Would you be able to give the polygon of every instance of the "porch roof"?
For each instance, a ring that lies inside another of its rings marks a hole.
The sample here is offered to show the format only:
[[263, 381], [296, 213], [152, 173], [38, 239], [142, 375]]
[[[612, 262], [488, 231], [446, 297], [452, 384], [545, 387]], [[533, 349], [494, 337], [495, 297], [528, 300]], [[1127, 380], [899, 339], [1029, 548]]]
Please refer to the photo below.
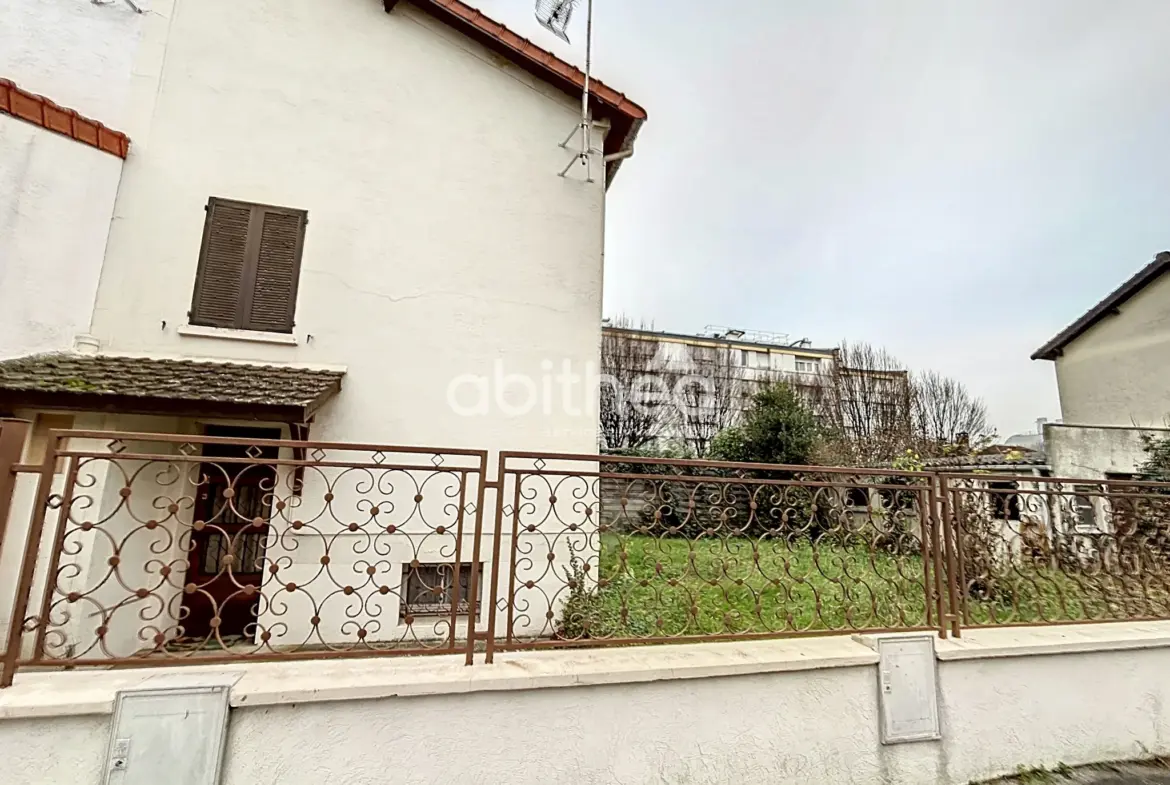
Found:
[[192, 416], [217, 416], [305, 423], [322, 404], [339, 391], [344, 371], [186, 359], [163, 359], [109, 355], [39, 354], [0, 361], [0, 407], [60, 408], [142, 414], [168, 414]]

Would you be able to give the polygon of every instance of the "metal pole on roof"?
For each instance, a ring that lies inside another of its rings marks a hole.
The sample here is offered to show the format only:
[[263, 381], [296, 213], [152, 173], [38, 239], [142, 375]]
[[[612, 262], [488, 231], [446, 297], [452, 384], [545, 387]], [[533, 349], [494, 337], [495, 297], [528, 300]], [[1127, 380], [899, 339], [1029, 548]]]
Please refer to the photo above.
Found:
[[591, 129], [589, 100], [591, 73], [591, 59], [593, 12], [593, 0], [586, 0], [587, 6], [587, 20], [586, 47], [582, 104], [582, 143], [581, 156], [582, 162], [586, 167], [586, 181], [592, 183], [593, 181], [591, 159]]
[[[562, 148], [568, 149], [574, 133], [579, 130], [581, 137], [580, 150], [559, 174], [563, 177], [567, 175], [575, 162], [579, 162], [586, 167], [586, 182], [594, 182], [591, 157], [593, 153], [591, 133], [592, 127], [589, 100], [592, 81], [592, 50], [593, 0], [585, 0], [587, 22], [584, 79], [581, 101], [581, 120], [576, 130], [570, 133], [561, 144]], [[574, 9], [581, 0], [536, 0], [536, 17], [541, 24], [564, 41], [569, 42], [567, 30]]]

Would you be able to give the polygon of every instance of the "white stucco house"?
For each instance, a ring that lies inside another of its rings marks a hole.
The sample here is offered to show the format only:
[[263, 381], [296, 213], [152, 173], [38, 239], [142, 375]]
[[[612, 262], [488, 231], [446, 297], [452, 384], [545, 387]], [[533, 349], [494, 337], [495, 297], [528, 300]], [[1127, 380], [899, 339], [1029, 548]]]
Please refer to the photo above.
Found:
[[[29, 0], [0, 10], [0, 313], [0, 415], [34, 422], [23, 460], [42, 461], [49, 428], [174, 434], [171, 442], [129, 438], [115, 449], [191, 461], [182, 437], [270, 438], [367, 445], [338, 459], [374, 469], [387, 460], [433, 470], [429, 453], [383, 454], [377, 446], [589, 452], [596, 447], [597, 406], [582, 387], [579, 407], [523, 406], [504, 382], [510, 376], [538, 379], [555, 366], [583, 374], [599, 355], [605, 195], [647, 115], [642, 107], [600, 81], [591, 82], [591, 178], [570, 164], [576, 151], [560, 144], [580, 122], [583, 72], [458, 0], [291, 0], [281, 3], [174, 0], [99, 5], [85, 0]], [[62, 515], [66, 530], [90, 520], [137, 541], [105, 546], [86, 529], [67, 579], [48, 577], [54, 602], [75, 593], [98, 607], [104, 641], [119, 656], [150, 645], [136, 607], [112, 618], [108, 609], [149, 577], [159, 602], [157, 635], [173, 637], [181, 615], [187, 636], [228, 632], [227, 614], [198, 611], [184, 592], [184, 575], [220, 571], [213, 562], [253, 515], [267, 522], [254, 541], [273, 547], [296, 517], [276, 505], [328, 494], [332, 527], [354, 526], [354, 508], [371, 494], [324, 471], [302, 475], [274, 463], [245, 511], [240, 477], [225, 475], [219, 486], [166, 476], [127, 478], [126, 463], [82, 458], [91, 512]], [[363, 558], [358, 544], [332, 547], [338, 591], [354, 583], [336, 575], [341, 550], [349, 573], [369, 575], [356, 594], [381, 592], [406, 609], [414, 580], [450, 588], [466, 578], [442, 574], [470, 534], [453, 523], [476, 499], [453, 503], [467, 471], [483, 473], [475, 453], [447, 455], [442, 493], [404, 487], [422, 482], [416, 471], [362, 511], [362, 527], [404, 504], [426, 522], [426, 538], [389, 526], [406, 543]], [[249, 550], [251, 566], [281, 561], [281, 584], [319, 580], [329, 552], [320, 533], [267, 556]], [[306, 607], [287, 612], [277, 637], [354, 637], [341, 611]], [[242, 604], [230, 634], [258, 639], [274, 606], [239, 587], [207, 588], [211, 602]], [[235, 489], [232, 525], [192, 543], [163, 532], [213, 514], [226, 488]], [[493, 396], [483, 408], [455, 405], [459, 379], [483, 379]], [[425, 638], [406, 610], [369, 636]], [[93, 646], [91, 614], [70, 615], [72, 646]], [[9, 533], [27, 528], [33, 490], [26, 483], [13, 511]], [[208, 463], [239, 459], [247, 449], [202, 443]], [[0, 575], [7, 591], [20, 559], [10, 533]], [[77, 439], [71, 448], [101, 454], [110, 440]], [[280, 445], [271, 460], [304, 460], [304, 450]], [[127, 588], [111, 590], [109, 558]]]
[[1055, 368], [1063, 421], [1043, 425], [1045, 449], [1055, 476], [1087, 479], [1129, 478], [1144, 458], [1142, 435], [1163, 437], [1170, 434], [1170, 274], [1170, 253], [1165, 251], [1031, 355], [1032, 359], [1052, 361]]

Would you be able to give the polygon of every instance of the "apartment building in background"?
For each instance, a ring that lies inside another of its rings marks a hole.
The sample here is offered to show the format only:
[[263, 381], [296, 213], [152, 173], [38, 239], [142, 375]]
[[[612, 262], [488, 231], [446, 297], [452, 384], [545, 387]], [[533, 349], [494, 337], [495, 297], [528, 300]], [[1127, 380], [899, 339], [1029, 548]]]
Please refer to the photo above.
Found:
[[814, 348], [808, 339], [793, 340], [785, 333], [750, 331], [709, 325], [701, 334], [694, 335], [615, 325], [606, 320], [603, 324], [603, 332], [609, 336], [646, 342], [651, 359], [649, 367], [685, 374], [712, 368], [734, 375], [754, 387], [780, 375], [811, 376], [824, 372], [833, 365], [835, 349]]
[[[809, 339], [794, 340], [787, 334], [711, 326], [694, 335], [607, 322], [603, 323], [602, 372], [622, 386], [631, 387], [640, 375], [658, 378], [662, 393], [669, 391], [669, 405], [663, 406], [650, 443], [659, 448], [675, 446], [703, 455], [715, 433], [737, 423], [751, 402], [752, 395], [768, 382], [782, 380], [798, 389], [827, 426], [838, 428], [851, 436], [864, 437], [907, 419], [910, 405], [907, 371], [842, 366], [840, 349], [815, 347]], [[606, 422], [603, 411], [601, 442], [604, 449], [624, 449], [628, 433]]]

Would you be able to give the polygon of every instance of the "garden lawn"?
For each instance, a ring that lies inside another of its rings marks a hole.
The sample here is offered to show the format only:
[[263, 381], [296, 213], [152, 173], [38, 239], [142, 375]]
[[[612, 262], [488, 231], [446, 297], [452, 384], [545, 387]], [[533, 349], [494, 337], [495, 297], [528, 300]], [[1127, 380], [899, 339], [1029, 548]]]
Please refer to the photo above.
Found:
[[807, 540], [697, 539], [639, 536], [607, 535], [602, 538], [600, 561], [601, 588], [587, 602], [572, 601], [565, 613], [567, 633], [581, 633], [573, 625], [588, 618], [590, 637], [643, 637], [754, 633], [924, 626], [926, 622], [923, 564], [919, 555], [897, 557], [883, 552], [873, 553], [867, 547], [815, 546]]
[[[730, 635], [927, 627], [925, 577], [921, 555], [875, 551], [863, 540], [853, 545], [825, 541], [730, 538], [693, 539], [607, 534], [601, 539], [600, 586], [593, 592], [574, 591], [563, 612], [562, 633], [565, 637], [619, 638]], [[969, 624], [1152, 617], [1170, 615], [1170, 596], [1164, 578], [1153, 588], [1150, 577], [1125, 579], [1096, 573], [1070, 573], [1026, 560], [1007, 565], [992, 581], [974, 585], [966, 597]]]

